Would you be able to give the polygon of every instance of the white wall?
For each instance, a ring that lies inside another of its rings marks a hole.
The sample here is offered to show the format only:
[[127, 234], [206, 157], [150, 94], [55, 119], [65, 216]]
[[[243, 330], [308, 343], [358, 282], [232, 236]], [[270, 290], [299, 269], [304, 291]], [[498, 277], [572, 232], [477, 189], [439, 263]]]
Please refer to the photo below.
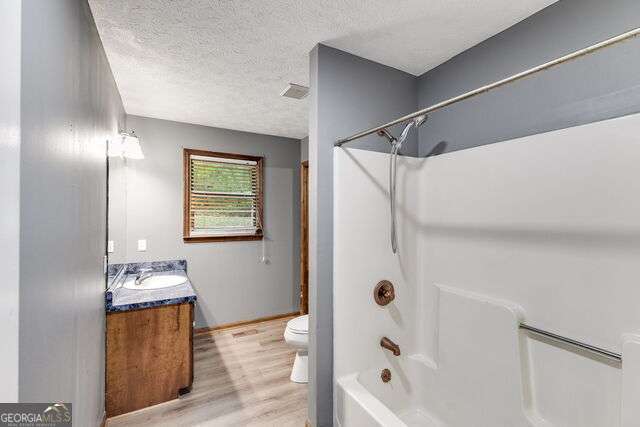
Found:
[[3, 378], [3, 385], [0, 389], [0, 402], [13, 402], [18, 400], [19, 321], [19, 203], [20, 159], [20, 86], [21, 0], [7, 0], [0, 3], [0, 50], [3, 56], [3, 65], [0, 69], [0, 143], [0, 200], [2, 207], [0, 211], [0, 269], [3, 273], [3, 279], [0, 285], [0, 335], [3, 339], [3, 344], [0, 348], [0, 378]]
[[[145, 160], [126, 160], [114, 159], [110, 164], [110, 199], [111, 203], [109, 233], [115, 244], [115, 251], [110, 257], [111, 263], [177, 259], [187, 259], [188, 273], [198, 295], [196, 326], [201, 327], [297, 311], [299, 303], [299, 181], [300, 147], [298, 140], [228, 130], [134, 116], [127, 116], [127, 127], [134, 130], [140, 138]], [[265, 237], [263, 241], [188, 243], [182, 241], [183, 211], [183, 148], [188, 148], [264, 156], [264, 177], [265, 181], [264, 202]], [[148, 244], [147, 252], [137, 252], [137, 239], [146, 239]], [[261, 262], [263, 254], [268, 262]]]
[[[485, 323], [481, 310], [472, 310], [479, 318], [457, 319], [444, 313], [440, 285], [518, 306], [527, 323], [623, 354], [623, 368], [545, 341], [528, 338], [518, 357], [526, 360], [521, 372], [505, 371], [495, 376], [496, 381], [481, 384], [488, 396], [514, 375], [521, 377], [533, 396], [519, 399], [553, 426], [597, 427], [637, 425], [638, 413], [637, 374], [640, 358], [623, 335], [640, 333], [640, 312], [637, 308], [640, 290], [636, 284], [637, 260], [640, 253], [640, 198], [639, 162], [640, 158], [640, 116], [636, 115], [469, 149], [420, 160], [407, 160], [400, 173], [406, 173], [401, 199], [407, 208], [402, 214], [404, 231], [400, 238], [402, 248], [417, 244], [416, 261], [393, 260], [388, 245], [387, 202], [385, 198], [387, 155], [337, 148], [336, 185], [334, 284], [335, 371], [337, 376], [382, 367], [390, 361], [376, 343], [379, 336], [387, 334], [410, 353], [435, 362], [447, 355], [445, 335], [456, 329], [469, 340], [464, 347], [468, 357], [481, 359], [492, 351], [485, 331], [472, 329]], [[400, 290], [394, 308], [382, 310], [373, 303], [370, 293], [377, 280], [390, 277]], [[460, 378], [440, 378], [432, 387], [461, 387]], [[418, 271], [405, 279], [398, 273], [400, 265], [417, 267]], [[361, 319], [355, 332], [347, 333], [351, 319]], [[477, 385], [469, 383], [457, 392], [461, 396]], [[365, 227], [357, 220], [365, 211], [369, 222]], [[442, 390], [441, 399], [455, 390]]]

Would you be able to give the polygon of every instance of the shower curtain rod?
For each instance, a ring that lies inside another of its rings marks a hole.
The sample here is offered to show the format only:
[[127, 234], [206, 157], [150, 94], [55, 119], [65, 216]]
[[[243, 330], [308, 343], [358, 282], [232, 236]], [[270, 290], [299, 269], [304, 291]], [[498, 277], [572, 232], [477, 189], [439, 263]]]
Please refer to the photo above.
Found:
[[632, 38], [640, 35], [640, 27], [634, 29], [590, 46], [573, 52], [545, 63], [476, 89], [448, 99], [435, 104], [431, 106], [403, 116], [385, 124], [360, 132], [348, 137], [340, 139], [334, 143], [334, 146], [339, 147], [346, 143], [353, 141], [368, 135], [376, 133], [394, 125], [402, 123], [421, 115], [425, 115], [453, 104], [527, 77], [531, 75], [569, 61], [592, 53], [615, 44]]

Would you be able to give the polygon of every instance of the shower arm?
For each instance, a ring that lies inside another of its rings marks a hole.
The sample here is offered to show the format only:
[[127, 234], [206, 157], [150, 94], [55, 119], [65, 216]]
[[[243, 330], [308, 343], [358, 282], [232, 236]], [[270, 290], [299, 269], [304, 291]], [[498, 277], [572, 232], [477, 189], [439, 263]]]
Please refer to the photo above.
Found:
[[346, 143], [356, 140], [369, 135], [383, 131], [390, 127], [443, 108], [461, 101], [465, 100], [519, 80], [529, 76], [561, 64], [595, 52], [605, 48], [630, 39], [640, 35], [640, 27], [629, 31], [576, 51], [503, 79], [462, 94], [401, 117], [390, 122], [355, 134], [346, 138], [342, 138], [335, 142], [334, 146], [339, 147]]
[[397, 142], [397, 139], [392, 135], [390, 133], [386, 128], [382, 128], [384, 129], [381, 129], [376, 132], [378, 136], [386, 138], [388, 140], [389, 144], [393, 146], [393, 144]]

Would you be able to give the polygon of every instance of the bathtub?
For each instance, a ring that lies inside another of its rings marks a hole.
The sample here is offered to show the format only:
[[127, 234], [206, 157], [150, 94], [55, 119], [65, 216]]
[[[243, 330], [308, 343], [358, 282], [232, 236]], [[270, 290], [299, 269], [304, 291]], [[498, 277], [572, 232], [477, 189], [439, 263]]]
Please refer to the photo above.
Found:
[[[424, 386], [427, 379], [424, 375], [433, 370], [433, 363], [419, 355], [406, 357], [402, 357], [392, 365], [382, 367], [348, 375], [338, 379], [336, 390], [336, 424], [345, 427], [369, 427], [373, 426], [396, 427], [445, 427], [446, 425], [429, 411], [423, 404], [430, 399], [429, 392]], [[385, 367], [391, 371], [391, 381], [384, 383], [381, 379], [381, 372]]]
[[[338, 376], [335, 386], [335, 422], [342, 427], [378, 426], [391, 427], [548, 427], [552, 425], [540, 415], [532, 398], [534, 394], [527, 338], [519, 332], [518, 324], [522, 316], [518, 307], [503, 301], [445, 286], [438, 286], [438, 345], [434, 350], [437, 360], [420, 353], [406, 354], [396, 357], [389, 352], [373, 353], [376, 363], [367, 366], [377, 366]], [[391, 369], [391, 381], [384, 383], [380, 375], [383, 368]], [[570, 423], [556, 425], [602, 426], [607, 424], [587, 424], [572, 419]], [[571, 359], [573, 367], [579, 361]]]

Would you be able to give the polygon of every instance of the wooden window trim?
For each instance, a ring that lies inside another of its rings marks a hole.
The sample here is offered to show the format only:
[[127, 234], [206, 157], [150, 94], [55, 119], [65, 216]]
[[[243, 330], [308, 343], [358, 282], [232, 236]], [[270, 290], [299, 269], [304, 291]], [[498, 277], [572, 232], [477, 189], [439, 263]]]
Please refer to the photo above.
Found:
[[264, 225], [263, 213], [264, 203], [264, 188], [263, 165], [264, 157], [238, 154], [217, 152], [185, 148], [183, 151], [183, 191], [184, 195], [183, 206], [183, 242], [188, 243], [221, 242], [232, 241], [254, 241], [264, 239], [263, 230], [259, 230], [254, 234], [241, 235], [201, 236], [190, 236], [191, 231], [189, 218], [190, 206], [190, 185], [191, 179], [190, 156], [195, 155], [215, 157], [242, 160], [255, 161], [258, 169], [258, 175], [259, 195], [258, 200], [260, 224]]

